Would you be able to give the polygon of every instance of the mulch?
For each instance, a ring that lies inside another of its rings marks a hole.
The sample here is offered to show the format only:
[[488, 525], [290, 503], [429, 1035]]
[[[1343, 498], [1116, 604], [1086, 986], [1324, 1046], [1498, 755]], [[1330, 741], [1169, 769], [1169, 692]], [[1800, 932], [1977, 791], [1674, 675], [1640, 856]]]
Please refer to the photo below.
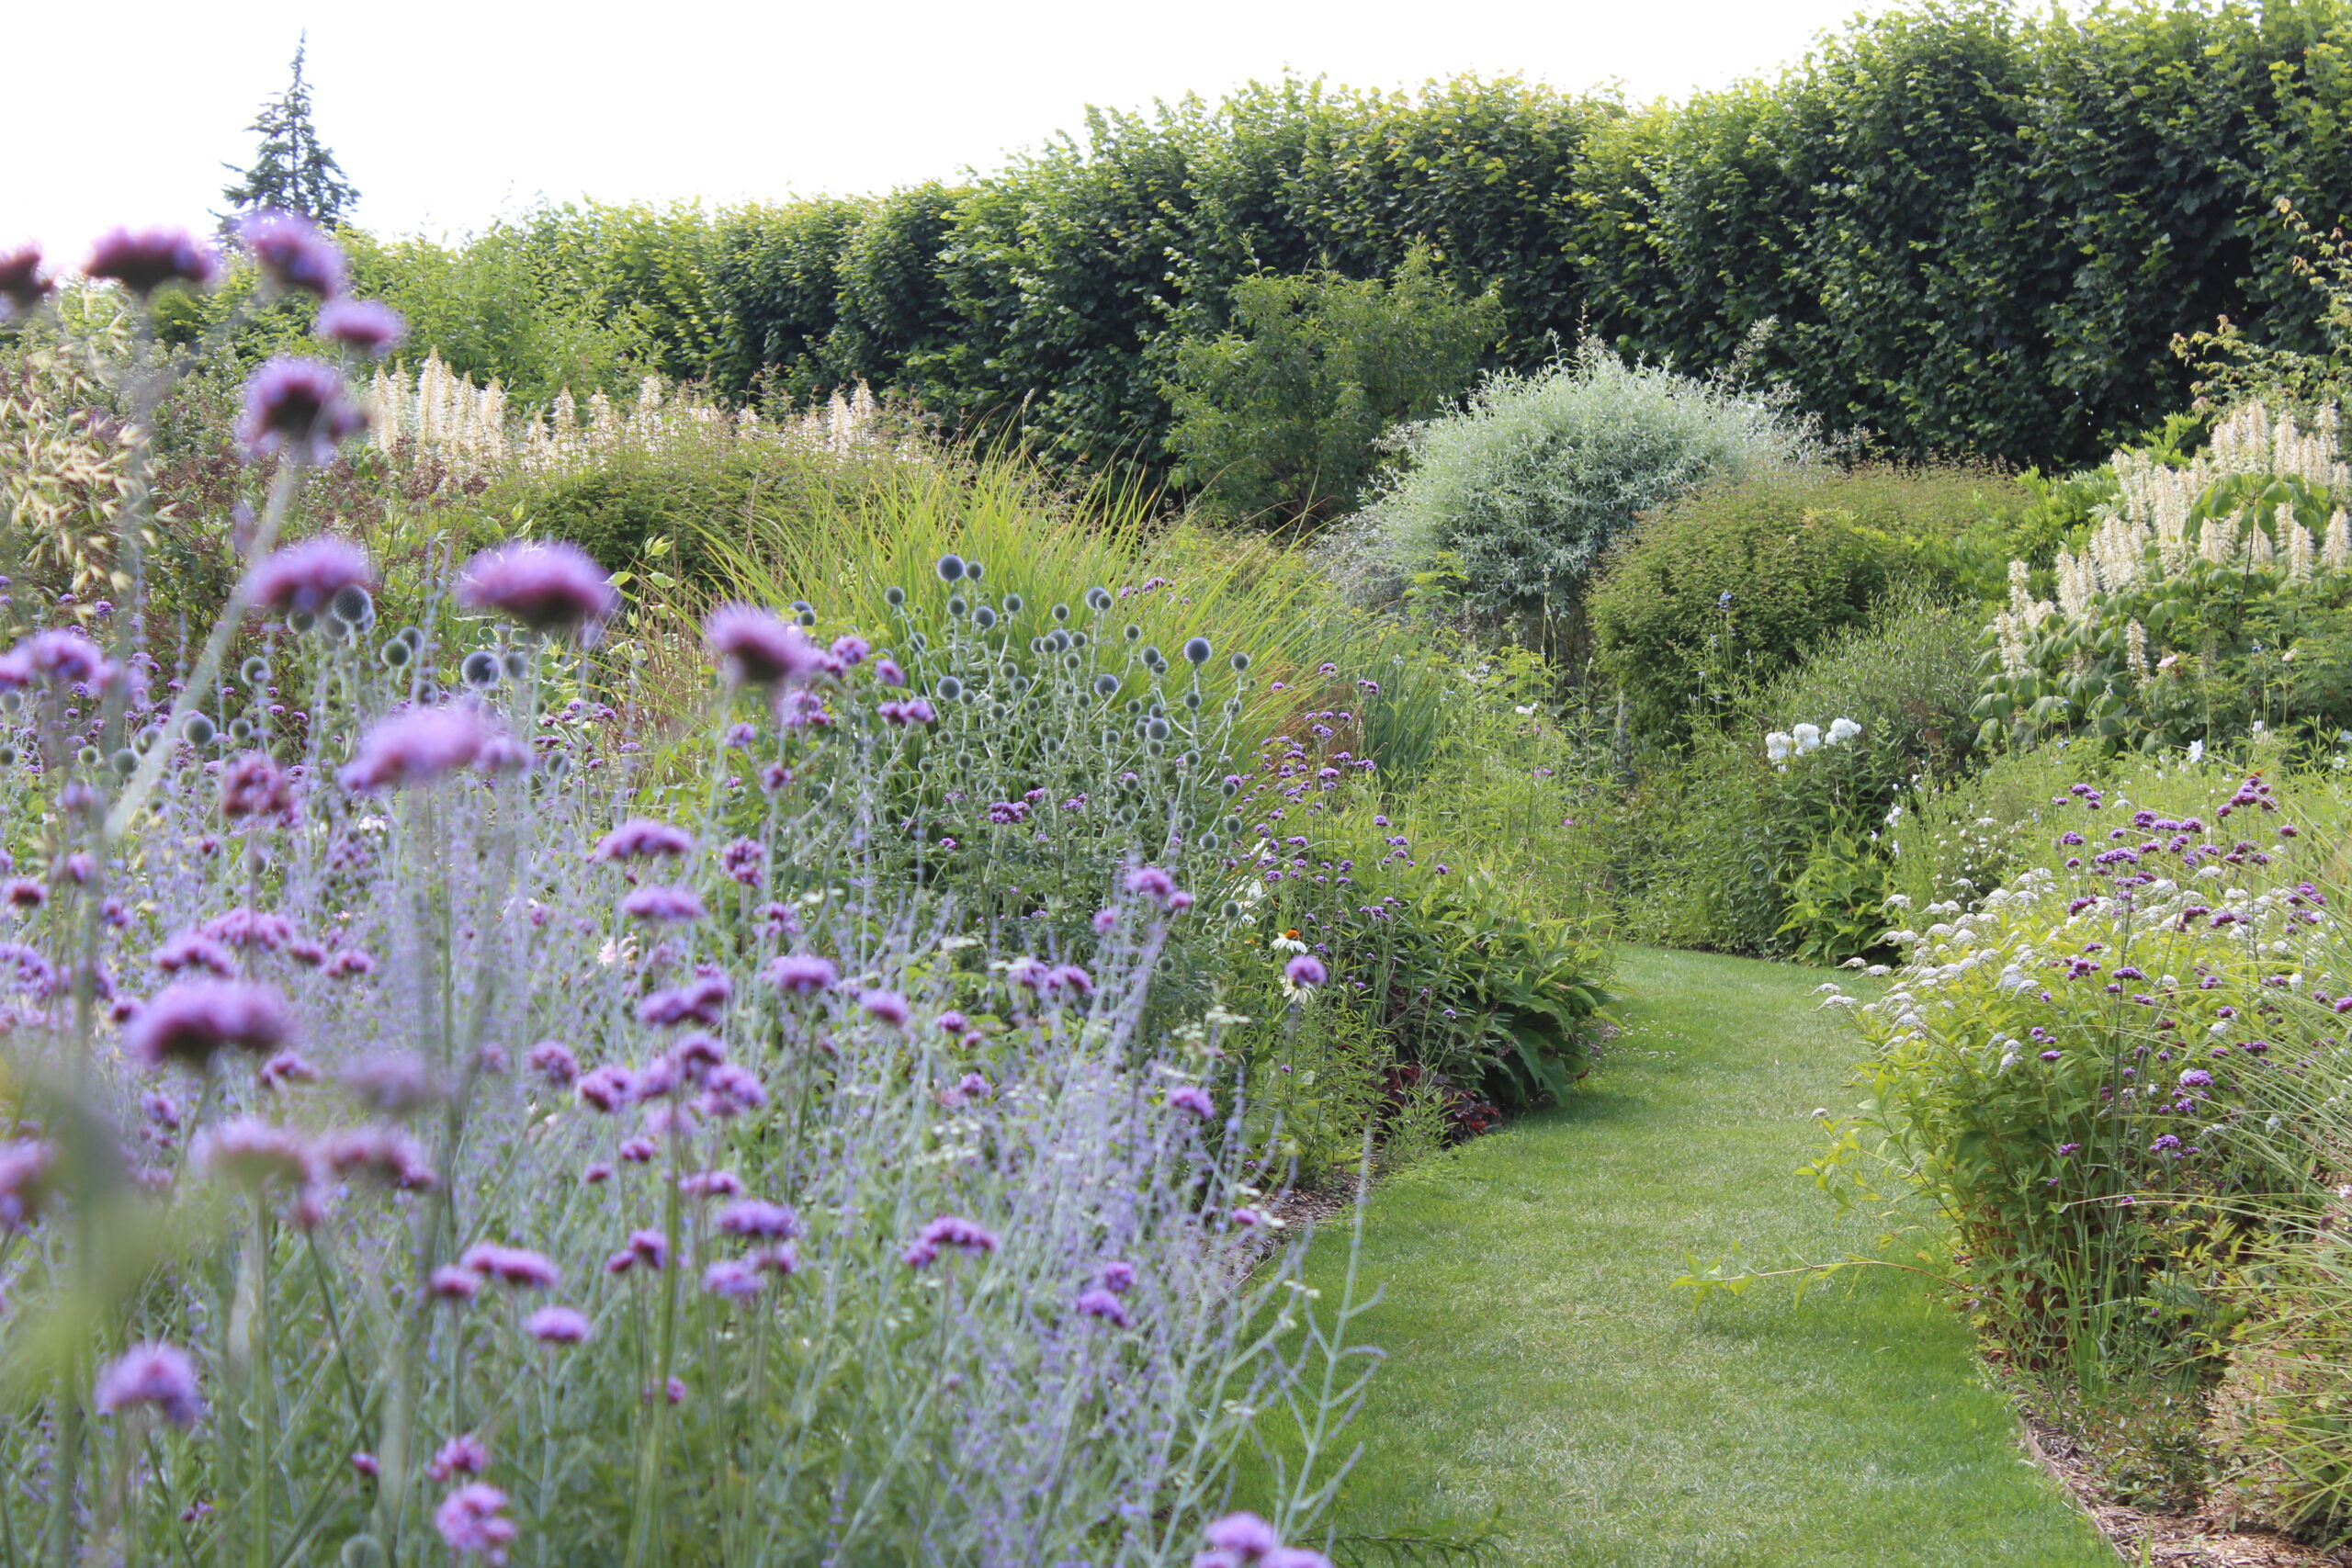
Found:
[[2072, 1438], [2057, 1428], [2028, 1417], [2021, 1421], [2025, 1444], [2037, 1461], [2062, 1482], [2117, 1550], [2124, 1563], [2151, 1563], [2160, 1568], [2352, 1568], [2352, 1549], [2317, 1550], [2267, 1531], [2247, 1529], [2202, 1511], [2185, 1514], [2157, 1513], [2124, 1506], [2109, 1499]]

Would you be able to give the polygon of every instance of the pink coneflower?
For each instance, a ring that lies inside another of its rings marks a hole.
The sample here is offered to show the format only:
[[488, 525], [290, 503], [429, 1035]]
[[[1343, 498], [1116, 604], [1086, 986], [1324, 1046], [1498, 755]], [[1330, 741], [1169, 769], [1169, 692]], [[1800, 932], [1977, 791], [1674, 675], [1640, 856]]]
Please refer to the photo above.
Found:
[[343, 373], [322, 361], [281, 355], [267, 362], [248, 379], [236, 434], [251, 455], [263, 457], [283, 451], [319, 466], [332, 461], [338, 446], [367, 428], [366, 412], [349, 400]]
[[537, 1251], [491, 1243], [479, 1243], [466, 1249], [459, 1259], [461, 1265], [512, 1287], [547, 1290], [560, 1282], [560, 1270], [550, 1258]]
[[716, 1227], [721, 1234], [745, 1239], [768, 1240], [791, 1240], [802, 1234], [801, 1223], [795, 1212], [786, 1206], [758, 1199], [744, 1199], [729, 1204], [718, 1215]]
[[125, 1031], [125, 1045], [133, 1058], [151, 1069], [173, 1059], [203, 1068], [220, 1050], [232, 1047], [266, 1056], [288, 1045], [293, 1023], [281, 994], [269, 987], [236, 981], [207, 979], [178, 981], [154, 997]]
[[356, 758], [337, 775], [345, 790], [356, 793], [390, 787], [429, 784], [460, 768], [476, 767], [488, 771], [523, 764], [528, 757], [505, 732], [472, 705], [458, 705], [413, 711], [379, 722], [363, 736]]
[[592, 852], [592, 858], [604, 862], [660, 856], [677, 857], [689, 853], [694, 848], [694, 837], [680, 828], [642, 817], [628, 818], [602, 839]]
[[368, 556], [358, 546], [337, 536], [320, 535], [272, 552], [252, 569], [246, 583], [253, 600], [277, 614], [324, 614], [338, 592], [349, 587], [371, 588], [374, 581]]
[[580, 547], [565, 542], [509, 544], [480, 553], [469, 563], [457, 590], [458, 602], [469, 609], [500, 614], [539, 632], [576, 631], [607, 622], [619, 608], [619, 596], [607, 572]]
[[191, 1358], [177, 1347], [156, 1340], [137, 1344], [101, 1371], [95, 1387], [95, 1407], [102, 1414], [114, 1414], [141, 1405], [153, 1405], [166, 1420], [184, 1429], [192, 1427], [204, 1413], [197, 1372]]
[[398, 311], [378, 301], [339, 299], [327, 301], [319, 311], [312, 329], [314, 336], [379, 360], [395, 348], [406, 334], [406, 323]]
[[494, 1568], [503, 1568], [507, 1561], [507, 1550], [517, 1537], [517, 1526], [502, 1515], [509, 1501], [505, 1493], [488, 1483], [474, 1482], [456, 1489], [435, 1511], [435, 1526], [447, 1545], [458, 1554], [481, 1557]]
[[217, 275], [218, 262], [212, 252], [184, 230], [164, 228], [142, 230], [118, 228], [100, 237], [83, 270], [90, 277], [119, 282], [143, 299], [168, 283], [184, 282], [198, 288], [208, 287]]
[[731, 604], [714, 610], [705, 622], [706, 643], [730, 683], [769, 686], [791, 686], [805, 683], [826, 672], [827, 655], [798, 627], [766, 611], [748, 604]]
[[525, 1319], [524, 1329], [531, 1337], [542, 1343], [570, 1346], [584, 1342], [590, 1336], [590, 1321], [578, 1310], [563, 1306], [550, 1306], [536, 1310]]
[[1215, 1115], [1215, 1106], [1212, 1097], [1204, 1089], [1194, 1085], [1181, 1085], [1170, 1090], [1164, 1103], [1170, 1109], [1184, 1111], [1200, 1120], [1207, 1120]]
[[339, 246], [301, 214], [272, 209], [249, 214], [238, 222], [238, 235], [251, 251], [260, 270], [280, 289], [301, 290], [330, 299], [343, 294], [346, 280], [345, 259]]
[[807, 996], [827, 989], [838, 983], [839, 971], [831, 960], [814, 954], [786, 954], [772, 960], [763, 972], [767, 983], [788, 994]]
[[691, 887], [655, 885], [639, 888], [629, 894], [621, 903], [621, 912], [628, 917], [654, 923], [682, 923], [702, 919], [707, 912], [699, 897]]

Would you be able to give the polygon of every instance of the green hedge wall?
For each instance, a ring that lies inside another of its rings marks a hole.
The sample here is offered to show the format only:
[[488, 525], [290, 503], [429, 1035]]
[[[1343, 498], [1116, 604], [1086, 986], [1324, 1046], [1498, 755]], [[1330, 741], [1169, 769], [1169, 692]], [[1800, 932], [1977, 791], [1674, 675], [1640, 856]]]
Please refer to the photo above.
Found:
[[1085, 466], [1166, 460], [1167, 381], [1177, 340], [1225, 328], [1233, 282], [1255, 271], [1386, 276], [1424, 240], [1465, 288], [1496, 288], [1507, 312], [1503, 363], [1525, 367], [1587, 329], [1627, 351], [1703, 371], [1726, 362], [1759, 319], [1781, 322], [1760, 362], [1838, 428], [1870, 427], [1894, 454], [1968, 453], [2044, 465], [2088, 462], [2185, 401], [2188, 374], [2167, 352], [2172, 335], [2229, 315], [2267, 337], [2308, 347], [2315, 300], [2287, 269], [2288, 241], [2269, 205], [2283, 194], [2324, 229], [2352, 215], [2352, 0], [2199, 6], [2136, 0], [2076, 16], [2020, 17], [1995, 0], [1965, 0], [1861, 20], [1777, 79], [1638, 111], [1512, 80], [1439, 83], [1408, 98], [1288, 82], [1137, 115], [1096, 113], [1086, 130], [970, 185], [721, 213], [567, 207], [525, 220], [567, 295], [625, 327], [667, 373], [804, 398], [861, 378], [975, 429], [1021, 431], [1048, 454]]

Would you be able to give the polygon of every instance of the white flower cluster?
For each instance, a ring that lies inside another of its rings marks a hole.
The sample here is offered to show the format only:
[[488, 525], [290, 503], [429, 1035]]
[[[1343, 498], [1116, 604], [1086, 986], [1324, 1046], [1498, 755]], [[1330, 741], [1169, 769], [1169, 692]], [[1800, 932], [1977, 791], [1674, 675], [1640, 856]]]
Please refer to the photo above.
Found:
[[1795, 757], [1817, 751], [1826, 745], [1841, 745], [1860, 736], [1863, 727], [1849, 717], [1839, 716], [1833, 721], [1825, 734], [1821, 727], [1808, 723], [1796, 724], [1791, 731], [1773, 731], [1767, 735], [1765, 741], [1767, 756], [1776, 768], [1784, 770]]

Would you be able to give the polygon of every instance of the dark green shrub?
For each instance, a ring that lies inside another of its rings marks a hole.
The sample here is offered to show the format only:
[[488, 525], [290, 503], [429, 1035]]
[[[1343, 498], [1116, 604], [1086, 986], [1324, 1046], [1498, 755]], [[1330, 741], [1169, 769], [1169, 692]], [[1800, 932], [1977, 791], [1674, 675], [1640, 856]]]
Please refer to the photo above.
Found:
[[1699, 712], [1721, 712], [1741, 684], [1771, 680], [1838, 633], [1864, 624], [1879, 599], [1905, 583], [1935, 593], [1973, 588], [1979, 577], [2000, 582], [2009, 557], [2001, 518], [2017, 511], [2026, 497], [2017, 482], [1979, 468], [1862, 468], [1849, 473], [1782, 474], [1706, 491], [1647, 521], [1616, 554], [1591, 596], [1591, 615], [1600, 667], [1623, 688], [1639, 726], [1664, 738], [1679, 738]]
[[1427, 416], [1467, 385], [1503, 326], [1497, 293], [1468, 296], [1439, 276], [1429, 250], [1418, 247], [1391, 282], [1354, 281], [1329, 273], [1247, 277], [1234, 286], [1234, 328], [1213, 338], [1186, 339], [1176, 346], [1170, 446], [1182, 457], [1175, 476], [1211, 518], [1310, 526], [1353, 508], [1375, 458], [1375, 443], [1391, 427]]

